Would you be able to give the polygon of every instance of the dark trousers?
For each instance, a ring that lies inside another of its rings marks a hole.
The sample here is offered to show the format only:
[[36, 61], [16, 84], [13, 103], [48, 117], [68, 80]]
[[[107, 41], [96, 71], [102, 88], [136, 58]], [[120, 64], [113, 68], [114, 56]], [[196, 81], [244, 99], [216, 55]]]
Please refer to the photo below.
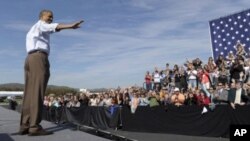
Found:
[[23, 101], [22, 108], [20, 126], [20, 131], [27, 130], [31, 132], [35, 132], [41, 128], [40, 123], [42, 119], [43, 105], [43, 100], [48, 81], [49, 80], [50, 72], [49, 70], [50, 66], [47, 55], [41, 52], [34, 52], [36, 53], [29, 54], [26, 59], [24, 68], [25, 72], [25, 85]]
[[152, 90], [152, 84], [150, 83], [146, 83], [146, 90], [148, 91]]

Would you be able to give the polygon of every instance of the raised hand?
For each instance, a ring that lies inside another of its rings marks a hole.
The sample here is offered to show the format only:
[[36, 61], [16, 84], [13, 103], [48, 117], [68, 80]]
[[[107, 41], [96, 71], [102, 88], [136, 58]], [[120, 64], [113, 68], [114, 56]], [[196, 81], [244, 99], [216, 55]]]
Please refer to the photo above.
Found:
[[84, 22], [82, 19], [81, 21], [74, 23], [73, 22], [72, 28], [75, 29], [80, 28], [80, 24]]

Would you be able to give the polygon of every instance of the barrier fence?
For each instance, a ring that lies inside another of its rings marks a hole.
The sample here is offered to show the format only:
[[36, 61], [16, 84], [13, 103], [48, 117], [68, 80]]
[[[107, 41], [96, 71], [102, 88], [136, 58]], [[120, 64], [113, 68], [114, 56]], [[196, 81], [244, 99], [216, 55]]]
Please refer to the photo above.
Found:
[[143, 132], [166, 133], [199, 136], [222, 137], [230, 138], [229, 137], [230, 130], [229, 132], [230, 125], [250, 125], [250, 105], [239, 106], [234, 110], [228, 105], [218, 105], [213, 111], [208, 108], [208, 112], [202, 114], [203, 107], [197, 106], [189, 106], [177, 107], [173, 105], [169, 105], [166, 107], [162, 107], [160, 106], [152, 108], [148, 107], [138, 107], [135, 113], [133, 115], [129, 107], [99, 107], [83, 106], [79, 108], [68, 108], [64, 107], [58, 108], [44, 108], [44, 119], [55, 122], [70, 122], [75, 123], [79, 125], [84, 125], [93, 127], [99, 129], [107, 129], [111, 128], [113, 129], [122, 127], [122, 130], [129, 131]]

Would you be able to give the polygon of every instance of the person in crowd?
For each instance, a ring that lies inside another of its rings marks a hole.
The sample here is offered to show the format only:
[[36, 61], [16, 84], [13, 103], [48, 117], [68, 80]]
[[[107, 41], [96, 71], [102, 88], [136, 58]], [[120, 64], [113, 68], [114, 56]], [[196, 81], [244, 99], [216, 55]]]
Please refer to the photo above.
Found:
[[80, 93], [79, 100], [81, 106], [88, 106], [89, 102], [89, 99], [85, 93]]
[[[213, 76], [214, 80], [213, 87], [216, 87], [218, 84], [219, 74], [220, 72], [218, 67], [216, 67], [214, 71]], [[224, 67], [223, 65], [220, 69], [224, 68]]]
[[81, 106], [81, 102], [80, 104], [79, 99], [77, 95], [74, 95], [73, 98], [72, 97], [68, 103], [67, 103], [66, 107], [70, 107], [68, 108], [75, 107], [80, 107]]
[[166, 63], [166, 67], [164, 71], [165, 77], [163, 81], [163, 83], [162, 87], [165, 88], [169, 87], [170, 79], [170, 71], [172, 71], [169, 67], [169, 63]]
[[179, 88], [180, 90], [180, 81], [181, 77], [178, 66], [176, 65], [175, 65], [173, 70], [174, 74], [174, 86]]
[[210, 96], [210, 95], [208, 91], [206, 90], [210, 88], [210, 79], [208, 71], [208, 66], [206, 65], [205, 64], [203, 69], [202, 67], [198, 73], [198, 76], [201, 88], [207, 95], [209, 98]]
[[184, 104], [189, 106], [193, 105], [197, 105], [197, 97], [193, 95], [195, 94], [191, 91], [186, 92], [188, 93], [187, 97], [184, 102]]
[[161, 71], [160, 72], [160, 87], [159, 92], [161, 90], [164, 85], [166, 76], [163, 70]]
[[158, 68], [155, 68], [155, 71], [153, 76], [154, 78], [154, 90], [159, 91], [160, 89], [160, 83], [161, 85], [160, 80], [160, 74]]
[[50, 99], [48, 105], [48, 109], [49, 119], [47, 120], [54, 122], [55, 120], [55, 106], [54, 105], [56, 102], [54, 95], [50, 95], [49, 97]]
[[10, 96], [12, 97], [8, 97], [9, 104], [9, 108], [12, 110], [16, 110], [16, 108], [18, 104], [16, 100], [15, 96]]
[[[215, 98], [216, 88], [212, 87], [211, 86], [208, 90], [210, 97], [209, 96], [211, 103], [215, 104], [213, 102], [214, 96]], [[227, 89], [226, 87], [225, 89]]]
[[220, 71], [219, 69], [219, 72], [218, 83], [223, 83], [224, 84], [229, 83], [230, 75], [228, 70], [224, 67], [222, 67]]
[[171, 97], [171, 103], [174, 104], [174, 105], [179, 107], [180, 106], [184, 105], [185, 99], [185, 98], [184, 94], [180, 93], [179, 87], [178, 89], [177, 86], [174, 90], [174, 92], [172, 96]]
[[108, 107], [112, 105], [111, 100], [112, 100], [108, 93], [106, 93], [104, 94], [103, 105]]
[[138, 94], [132, 94], [131, 97], [131, 101], [130, 105], [131, 113], [133, 113], [134, 114], [138, 106], [140, 101], [139, 98]]
[[249, 105], [250, 103], [250, 82], [247, 83], [246, 82], [243, 86], [243, 90], [245, 91], [245, 96], [243, 97], [243, 101], [247, 104]]
[[74, 95], [73, 98], [73, 107], [80, 107], [81, 105], [81, 103], [79, 101], [79, 96], [78, 95]]
[[152, 77], [153, 76], [151, 76], [149, 71], [147, 71], [145, 76], [146, 90], [149, 91], [152, 89], [152, 83], [151, 85]]
[[71, 99], [70, 100], [70, 95], [66, 94], [63, 96], [64, 102], [65, 107], [69, 102]]
[[213, 98], [213, 103], [218, 104], [228, 104], [228, 91], [225, 86], [226, 85], [228, 84], [223, 83], [225, 84], [221, 83], [218, 83], [216, 91]]
[[98, 96], [96, 94], [92, 94], [90, 98], [89, 105], [90, 106], [98, 106], [99, 100]]
[[243, 89], [240, 81], [236, 81], [231, 83], [231, 87], [228, 94], [228, 100], [230, 104], [233, 109], [236, 109], [236, 105], [245, 105], [245, 102], [243, 100], [246, 95], [244, 90]]
[[108, 107], [110, 111], [111, 116], [112, 115], [117, 111], [119, 107], [118, 102], [116, 97], [111, 97], [111, 105]]
[[99, 101], [97, 106], [104, 106], [104, 102], [103, 101], [104, 97], [103, 94], [100, 94], [97, 96]]
[[54, 96], [49, 96], [49, 101], [48, 105], [49, 107], [53, 106], [54, 100], [55, 99]]
[[199, 59], [201, 58], [197, 58], [193, 60], [192, 63], [194, 67], [195, 70], [197, 70], [197, 69], [202, 67], [202, 63], [204, 63]]
[[172, 71], [175, 72], [175, 71], [179, 72], [179, 66], [176, 64], [175, 64]]
[[67, 116], [65, 110], [66, 105], [68, 101], [66, 101], [64, 96], [62, 94], [58, 99], [58, 100], [61, 106], [59, 111], [58, 109], [58, 113], [55, 114], [59, 116], [57, 117], [56, 118], [57, 122], [60, 124], [65, 124], [67, 121]]
[[146, 98], [145, 94], [141, 94], [139, 98], [139, 106], [148, 106], [149, 102], [147, 96]]
[[245, 78], [244, 82], [246, 83], [250, 83], [250, 59], [247, 59], [245, 62], [245, 68], [244, 66], [245, 74]]
[[197, 88], [197, 70], [195, 70], [194, 66], [191, 64], [189, 64], [188, 67], [188, 72], [187, 70], [188, 78], [188, 89], [193, 89], [193, 90]]
[[157, 95], [155, 91], [150, 91], [149, 93], [148, 91], [149, 98], [148, 96], [149, 103], [149, 107], [155, 107], [160, 105], [158, 99], [157, 101], [157, 96], [155, 95]]
[[116, 96], [112, 96], [111, 99], [111, 106], [115, 106], [113, 105], [118, 106], [118, 101]]
[[164, 105], [164, 101], [165, 97], [167, 91], [165, 89], [161, 89], [159, 93], [159, 99], [160, 105]]
[[243, 58], [244, 60], [246, 58], [247, 52], [246, 52], [244, 47], [246, 47], [238, 41], [236, 45], [236, 56], [239, 57]]
[[242, 61], [243, 61], [242, 58], [237, 58], [235, 61], [235, 62], [232, 66], [230, 70], [231, 77], [230, 80], [231, 82], [240, 81], [242, 82], [244, 78], [243, 79], [245, 72], [244, 67]]
[[152, 72], [151, 77], [153, 78], [151, 79], [152, 91], [155, 87], [154, 82], [154, 76], [155, 72]]
[[202, 106], [209, 106], [209, 105], [211, 102], [210, 98], [208, 97], [207, 96], [202, 90], [200, 90], [198, 95], [197, 96], [197, 105]]
[[167, 105], [171, 104], [171, 96], [169, 92], [167, 91], [169, 90], [165, 90], [164, 101], [163, 105], [167, 106]]
[[169, 77], [169, 73], [171, 69], [169, 67], [169, 63], [166, 63], [166, 67], [164, 71], [166, 77]]
[[57, 124], [59, 124], [61, 120], [62, 107], [61, 109], [62, 106], [61, 99], [60, 97], [56, 97], [53, 103], [53, 107], [55, 111], [55, 118], [54, 122]]
[[214, 85], [214, 76], [213, 78], [214, 75], [213, 74], [216, 67], [216, 65], [212, 57], [209, 57], [207, 65], [207, 70], [209, 74], [210, 82], [211, 80], [211, 85]]
[[52, 106], [57, 107], [57, 108], [62, 106], [60, 102], [60, 100], [61, 102], [60, 97], [55, 97], [54, 102], [53, 100]]
[[169, 92], [172, 92], [175, 87], [175, 80], [173, 79], [175, 79], [173, 70], [170, 70], [168, 80], [169, 84], [168, 88]]
[[123, 95], [121, 92], [117, 95], [117, 99], [118, 105], [122, 106], [124, 102]]
[[64, 97], [64, 96], [61, 95], [58, 99], [61, 106], [65, 106], [66, 104]]
[[226, 63], [225, 59], [223, 55], [219, 55], [215, 63], [217, 67], [219, 70], [223, 67], [226, 67], [227, 66]]
[[187, 74], [183, 66], [181, 66], [179, 71], [180, 79], [180, 85], [179, 89], [182, 90], [184, 91], [182, 92], [186, 92], [187, 90], [188, 85], [187, 80]]
[[161, 81], [161, 89], [167, 89], [169, 86], [168, 87], [169, 83], [169, 76], [165, 76]]
[[49, 106], [50, 100], [51, 99], [47, 96], [44, 96], [44, 100], [43, 105], [45, 106]]
[[50, 101], [50, 97], [48, 96], [44, 96], [44, 100], [43, 105], [44, 110], [46, 111], [44, 115], [43, 114], [44, 119], [49, 121], [50, 119], [49, 109], [50, 109], [49, 105]]
[[125, 91], [124, 96], [123, 100], [124, 98], [123, 105], [128, 106], [129, 106], [131, 100], [129, 96], [128, 92], [126, 92]]
[[229, 52], [227, 56], [226, 55], [227, 65], [229, 69], [233, 64], [236, 58], [233, 53], [234, 52]]

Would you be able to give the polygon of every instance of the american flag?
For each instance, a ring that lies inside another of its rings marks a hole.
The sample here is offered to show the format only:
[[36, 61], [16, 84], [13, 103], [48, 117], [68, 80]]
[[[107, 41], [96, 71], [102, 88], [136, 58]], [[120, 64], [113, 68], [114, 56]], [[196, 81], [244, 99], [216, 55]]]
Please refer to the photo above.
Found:
[[212, 46], [213, 55], [214, 59], [217, 59], [219, 55], [224, 55], [222, 56], [227, 57], [229, 52], [232, 52], [235, 56], [236, 50], [236, 46], [237, 42], [240, 42], [245, 48], [246, 53], [247, 51], [247, 57], [249, 57], [250, 43], [250, 9], [244, 11], [224, 17], [217, 19], [209, 21]]

